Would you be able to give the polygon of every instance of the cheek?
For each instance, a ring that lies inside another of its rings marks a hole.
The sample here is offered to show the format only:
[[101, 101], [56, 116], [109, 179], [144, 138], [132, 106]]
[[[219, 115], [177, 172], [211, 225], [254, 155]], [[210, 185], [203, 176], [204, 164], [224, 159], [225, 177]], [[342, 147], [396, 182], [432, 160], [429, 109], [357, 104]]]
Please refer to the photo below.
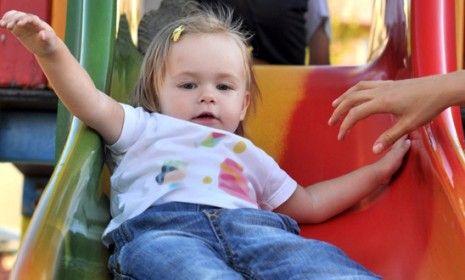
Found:
[[164, 98], [159, 98], [159, 103], [160, 107], [159, 109], [161, 113], [165, 114], [165, 112], [169, 106]]
[[231, 118], [236, 119], [243, 120], [243, 119], [245, 115], [244, 104], [242, 100], [242, 99], [240, 100], [235, 100], [234, 102], [234, 106], [227, 106], [227, 110], [229, 111], [229, 116], [230, 114]]
[[162, 106], [162, 113], [178, 117], [182, 117], [189, 113], [190, 111], [191, 106], [188, 99], [186, 98], [182, 98], [178, 96], [173, 96], [169, 99], [164, 101], [164, 103]]
[[171, 98], [166, 98], [164, 97], [160, 99], [160, 109], [161, 113], [169, 115], [172, 115], [173, 108], [177, 108], [175, 100]]

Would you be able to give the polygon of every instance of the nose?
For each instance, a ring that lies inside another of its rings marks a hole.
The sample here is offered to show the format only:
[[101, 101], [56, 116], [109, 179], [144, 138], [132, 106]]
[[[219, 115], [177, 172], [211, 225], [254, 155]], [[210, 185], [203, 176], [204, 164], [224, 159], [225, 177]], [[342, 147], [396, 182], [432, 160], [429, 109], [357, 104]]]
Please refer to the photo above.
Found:
[[202, 90], [200, 94], [199, 101], [201, 103], [207, 103], [207, 104], [211, 103], [215, 103], [216, 101], [216, 99], [214, 90], [207, 88], [203, 90]]

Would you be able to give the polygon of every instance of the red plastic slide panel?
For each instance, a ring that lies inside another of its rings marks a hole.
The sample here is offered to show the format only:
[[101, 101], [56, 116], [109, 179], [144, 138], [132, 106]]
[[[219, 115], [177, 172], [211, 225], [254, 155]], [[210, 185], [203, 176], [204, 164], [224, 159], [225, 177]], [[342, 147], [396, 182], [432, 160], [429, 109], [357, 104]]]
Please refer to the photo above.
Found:
[[[0, 88], [45, 88], [47, 81], [39, 66], [35, 60], [34, 56], [27, 51], [14, 36], [4, 29], [0, 29]], [[9, 10], [19, 10], [35, 14], [50, 23], [51, 0], [0, 0], [0, 14], [2, 15]]]

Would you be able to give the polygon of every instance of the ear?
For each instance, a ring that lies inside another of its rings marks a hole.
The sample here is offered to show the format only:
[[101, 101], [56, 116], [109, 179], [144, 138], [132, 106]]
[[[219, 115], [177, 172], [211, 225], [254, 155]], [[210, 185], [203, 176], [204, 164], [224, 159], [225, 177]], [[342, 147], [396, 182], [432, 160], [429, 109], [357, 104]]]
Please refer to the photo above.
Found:
[[241, 117], [240, 119], [241, 121], [244, 120], [245, 116], [246, 116], [248, 107], [249, 107], [251, 98], [250, 93], [249, 91], [246, 91], [244, 96], [243, 101], [241, 112]]

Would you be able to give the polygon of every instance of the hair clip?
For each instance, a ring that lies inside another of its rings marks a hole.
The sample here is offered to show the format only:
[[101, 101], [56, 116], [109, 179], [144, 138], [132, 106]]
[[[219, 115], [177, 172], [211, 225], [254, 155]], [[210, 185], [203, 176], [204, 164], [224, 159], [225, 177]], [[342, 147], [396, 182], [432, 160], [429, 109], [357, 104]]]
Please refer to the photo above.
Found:
[[179, 39], [181, 35], [184, 30], [184, 26], [182, 25], [179, 26], [175, 29], [174, 30], [172, 34], [172, 38], [173, 42], [177, 42]]

